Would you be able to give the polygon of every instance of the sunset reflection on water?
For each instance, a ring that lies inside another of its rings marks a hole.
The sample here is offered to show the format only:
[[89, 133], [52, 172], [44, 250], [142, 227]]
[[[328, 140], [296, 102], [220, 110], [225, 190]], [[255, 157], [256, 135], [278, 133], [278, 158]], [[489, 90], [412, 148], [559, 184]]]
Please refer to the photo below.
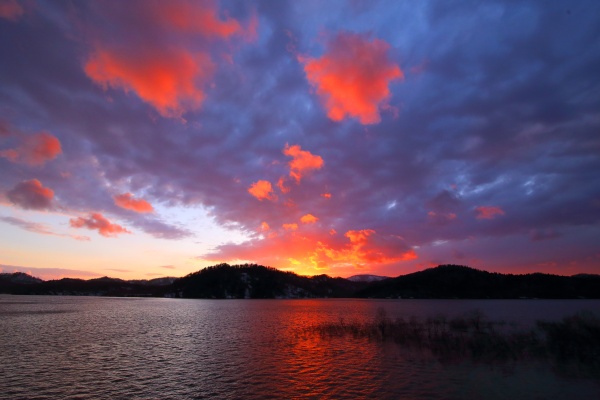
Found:
[[[491, 398], [561, 398], [596, 399], [600, 392], [599, 381], [592, 379], [563, 379], [545, 365], [510, 363], [501, 365], [479, 364], [466, 359], [443, 362], [422, 352], [404, 348], [393, 343], [350, 337], [323, 337], [309, 328], [327, 322], [373, 319], [382, 303], [393, 317], [411, 303], [356, 300], [234, 300], [230, 301], [192, 300], [0, 296], [0, 346], [3, 382], [0, 398], [156, 398], [167, 399], [190, 398], [261, 398], [423, 398], [434, 399]], [[422, 306], [422, 313], [432, 313], [441, 308], [440, 304], [413, 303], [413, 307]]]

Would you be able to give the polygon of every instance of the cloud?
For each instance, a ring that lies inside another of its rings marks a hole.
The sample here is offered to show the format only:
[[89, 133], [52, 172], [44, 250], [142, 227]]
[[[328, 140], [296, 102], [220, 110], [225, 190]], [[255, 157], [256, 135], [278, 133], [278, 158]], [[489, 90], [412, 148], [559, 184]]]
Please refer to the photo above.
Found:
[[142, 54], [131, 53], [130, 49], [114, 50], [97, 48], [85, 65], [85, 72], [90, 78], [104, 87], [120, 88], [126, 91], [133, 91], [144, 101], [153, 106], [164, 117], [180, 117], [184, 112], [194, 110], [200, 107], [205, 97], [202, 87], [213, 73], [214, 65], [206, 54], [169, 49], [149, 50]]
[[385, 41], [378, 39], [371, 39], [366, 35], [343, 32], [337, 35], [327, 43], [326, 53], [320, 58], [316, 59], [300, 56], [299, 61], [304, 64], [304, 69], [308, 80], [315, 88], [327, 112], [328, 117], [335, 121], [340, 121], [347, 117], [358, 118], [361, 124], [372, 124], [380, 122], [380, 109], [385, 108], [391, 96], [389, 85], [391, 81], [404, 78], [403, 71], [388, 56], [389, 45]]
[[205, 98], [205, 88], [211, 80], [216, 68], [210, 47], [212, 43], [225, 41], [235, 34], [244, 34], [243, 29], [238, 21], [232, 18], [220, 18], [217, 3], [212, 1], [196, 2], [179, 1], [151, 2], [129, 2], [124, 8], [131, 7], [127, 18], [118, 18], [123, 15], [122, 10], [108, 15], [111, 25], [120, 24], [113, 30], [122, 32], [120, 36], [108, 37], [105, 30], [93, 43], [92, 49], [84, 67], [86, 75], [104, 88], [120, 89], [133, 92], [142, 100], [152, 106], [164, 117], [181, 117], [183, 113], [196, 110], [201, 106]]
[[176, 267], [172, 265], [163, 265], [165, 266], [160, 266], [160, 268], [168, 269], [172, 270], [177, 268]]
[[251, 185], [248, 191], [251, 195], [255, 197], [261, 201], [265, 199], [273, 201], [277, 199], [276, 195], [273, 193], [273, 189], [271, 183], [265, 180], [259, 180]]
[[97, 230], [102, 236], [109, 237], [115, 237], [123, 233], [132, 233], [120, 225], [112, 223], [101, 214], [99, 213], [92, 213], [87, 217], [70, 218], [70, 226], [74, 228], [82, 228], [84, 227], [91, 230]]
[[302, 150], [299, 145], [290, 146], [286, 144], [282, 154], [293, 158], [288, 164], [290, 168], [290, 176], [299, 182], [301, 179], [307, 172], [320, 169], [325, 164], [321, 156], [311, 154], [309, 151]]
[[455, 213], [446, 213], [431, 211], [427, 212], [428, 217], [428, 221], [436, 225], [445, 225], [455, 220], [456, 220], [457, 216]]
[[0, 156], [14, 162], [20, 163], [32, 166], [40, 166], [53, 159], [62, 153], [61, 144], [57, 137], [47, 132], [40, 132], [40, 133], [28, 136], [24, 140], [22, 145], [16, 148], [0, 151]]
[[42, 268], [18, 266], [6, 265], [0, 265], [0, 272], [10, 273], [17, 272], [23, 272], [44, 280], [52, 280], [64, 278], [74, 278], [85, 279], [98, 277], [102, 276], [99, 273], [88, 271], [59, 268]]
[[17, 21], [24, 13], [24, 10], [17, 0], [0, 0], [0, 18], [2, 18], [13, 21]]
[[166, 223], [157, 218], [148, 217], [140, 218], [136, 214], [136, 218], [131, 219], [131, 223], [136, 227], [141, 229], [154, 237], [159, 239], [178, 240], [194, 236], [193, 232], [185, 228], [184, 228]]
[[530, 237], [531, 241], [535, 241], [533, 242], [540, 241], [551, 240], [559, 238], [562, 236], [561, 233], [551, 229], [532, 229], [530, 232]]
[[23, 209], [40, 210], [48, 210], [53, 208], [52, 202], [54, 197], [54, 193], [52, 189], [43, 186], [41, 182], [37, 179], [30, 179], [32, 180], [23, 181], [19, 183], [12, 189], [6, 193], [7, 198], [15, 205]]
[[479, 219], [493, 219], [497, 217], [498, 216], [504, 215], [505, 213], [500, 207], [494, 206], [479, 206], [475, 208], [477, 214], [476, 218]]
[[63, 234], [52, 232], [49, 227], [43, 224], [38, 223], [29, 221], [14, 217], [0, 217], [0, 221], [1, 220], [7, 223], [25, 230], [31, 232], [39, 234], [63, 237], [68, 237], [76, 240], [83, 241], [88, 241], [91, 239], [86, 236]]
[[150, 213], [154, 211], [153, 207], [150, 203], [143, 199], [134, 199], [132, 193], [124, 193], [119, 195], [115, 195], [113, 198], [116, 205], [122, 208], [133, 211], [139, 213]]
[[311, 214], [304, 214], [300, 219], [300, 221], [304, 224], [311, 224], [315, 223], [320, 219]]
[[293, 231], [298, 229], [298, 224], [296, 223], [286, 223], [282, 225], [282, 227], [283, 229], [289, 231]]
[[395, 236], [385, 236], [377, 234], [374, 229], [365, 229], [361, 230], [351, 230], [346, 232], [345, 236], [351, 242], [339, 247], [329, 247], [322, 242], [319, 251], [322, 255], [323, 262], [328, 263], [334, 263], [353, 264], [359, 266], [365, 264], [386, 264], [409, 260], [417, 258], [417, 256], [413, 249], [408, 246], [401, 237]]

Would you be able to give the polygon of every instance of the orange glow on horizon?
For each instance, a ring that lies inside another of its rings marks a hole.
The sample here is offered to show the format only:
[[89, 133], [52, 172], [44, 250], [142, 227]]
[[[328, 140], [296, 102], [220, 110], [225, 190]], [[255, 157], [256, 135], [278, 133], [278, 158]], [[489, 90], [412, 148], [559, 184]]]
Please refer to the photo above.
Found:
[[241, 245], [222, 246], [216, 253], [206, 255], [205, 260], [212, 260], [222, 262], [256, 262], [282, 269], [308, 275], [327, 273], [335, 275], [368, 271], [383, 265], [402, 262], [417, 258], [415, 251], [398, 236], [380, 235], [371, 229], [347, 231], [343, 238], [336, 235], [333, 229], [324, 234], [319, 232], [302, 232], [296, 223], [282, 224], [283, 232], [279, 235], [271, 235], [247, 242]]

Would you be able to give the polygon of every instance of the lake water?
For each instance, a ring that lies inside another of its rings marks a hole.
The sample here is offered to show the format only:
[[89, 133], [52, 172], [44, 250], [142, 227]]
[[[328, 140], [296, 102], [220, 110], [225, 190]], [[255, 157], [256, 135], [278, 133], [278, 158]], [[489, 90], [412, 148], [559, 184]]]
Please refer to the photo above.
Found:
[[562, 374], [553, 367], [536, 362], [504, 363], [495, 365], [476, 363], [471, 360], [445, 363], [404, 350], [398, 345], [351, 338], [323, 338], [304, 329], [320, 323], [347, 320], [372, 320], [381, 307], [391, 318], [415, 316], [423, 318], [440, 314], [456, 316], [478, 308], [491, 319], [500, 319], [531, 327], [536, 319], [556, 320], [582, 310], [590, 310], [600, 316], [600, 301], [588, 300], [358, 300], [204, 300], [0, 295], [0, 399], [68, 398], [79, 399], [173, 399], [187, 398], [228, 399], [354, 398], [411, 399], [600, 399], [600, 377]]

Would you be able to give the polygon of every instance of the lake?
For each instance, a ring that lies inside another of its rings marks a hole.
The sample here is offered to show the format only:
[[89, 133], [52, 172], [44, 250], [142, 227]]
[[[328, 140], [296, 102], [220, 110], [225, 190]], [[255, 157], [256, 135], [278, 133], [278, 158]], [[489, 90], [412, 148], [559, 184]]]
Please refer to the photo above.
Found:
[[343, 320], [372, 320], [381, 308], [391, 318], [416, 316], [422, 318], [438, 315], [458, 316], [477, 309], [491, 319], [512, 322], [515, 327], [532, 327], [537, 319], [556, 320], [586, 309], [600, 315], [600, 300], [379, 300], [345, 299], [291, 300], [208, 300], [0, 295], [0, 398], [142, 399], [280, 399], [300, 398], [465, 399], [600, 399], [600, 377], [562, 371], [554, 366], [534, 361], [491, 364], [465, 360], [445, 362], [407, 350], [394, 343], [382, 343], [351, 337], [324, 338], [306, 329], [322, 323]]

